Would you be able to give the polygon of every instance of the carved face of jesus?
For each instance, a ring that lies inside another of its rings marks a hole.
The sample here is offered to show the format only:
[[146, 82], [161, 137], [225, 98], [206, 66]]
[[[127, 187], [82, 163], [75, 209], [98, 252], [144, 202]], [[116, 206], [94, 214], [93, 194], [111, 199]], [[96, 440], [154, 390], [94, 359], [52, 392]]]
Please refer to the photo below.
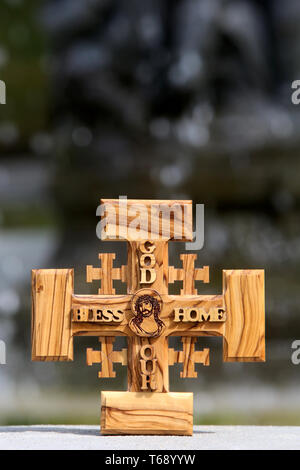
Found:
[[142, 314], [144, 318], [149, 317], [151, 315], [153, 307], [151, 302], [146, 300], [146, 301], [141, 302], [141, 304], [139, 306], [139, 310]]
[[156, 337], [160, 335], [163, 328], [165, 326], [163, 322], [159, 317], [161, 309], [162, 301], [158, 293], [149, 289], [142, 289], [133, 296], [131, 306], [134, 317], [129, 322], [129, 326], [133, 332], [140, 336], [149, 337]]

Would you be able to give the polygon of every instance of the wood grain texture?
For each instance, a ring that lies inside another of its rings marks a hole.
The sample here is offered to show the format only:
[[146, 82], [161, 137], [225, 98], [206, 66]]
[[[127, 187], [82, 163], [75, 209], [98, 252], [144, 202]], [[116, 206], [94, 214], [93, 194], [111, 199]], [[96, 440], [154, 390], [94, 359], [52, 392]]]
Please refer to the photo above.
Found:
[[193, 429], [193, 393], [141, 393], [119, 392], [101, 392], [101, 434], [142, 434], [146, 435], [157, 434], [182, 435], [192, 435]]
[[[99, 267], [87, 266], [87, 282], [100, 281], [98, 295], [73, 295], [73, 270], [34, 270], [32, 276], [32, 360], [71, 360], [73, 356], [73, 336], [98, 336], [102, 347], [98, 350], [87, 349], [87, 365], [100, 364], [99, 378], [115, 377], [114, 361], [128, 366], [128, 392], [102, 392], [102, 434], [173, 434], [192, 435], [193, 394], [169, 393], [169, 366], [178, 363], [182, 364], [181, 378], [196, 378], [195, 363], [209, 366], [209, 350], [195, 351], [197, 336], [223, 336], [223, 357], [225, 361], [263, 361], [265, 357], [264, 288], [264, 270], [223, 270], [223, 293], [214, 295], [198, 295], [196, 281], [209, 282], [209, 267], [195, 268], [196, 254], [189, 253], [180, 255], [181, 267], [169, 266], [168, 245], [170, 241], [192, 241], [192, 201], [126, 200], [126, 205], [119, 205], [120, 199], [103, 199], [101, 207], [105, 209], [100, 222], [105, 239], [118, 240], [127, 240], [127, 266], [114, 266], [116, 255], [112, 253], [99, 253]], [[128, 348], [121, 351], [113, 351], [115, 336], [127, 336]], [[168, 347], [168, 336], [180, 336], [183, 344], [181, 352]], [[114, 279], [127, 283], [127, 295], [116, 295], [114, 287]], [[169, 284], [178, 281], [182, 282], [180, 295], [169, 295]]]
[[94, 267], [90, 265], [87, 265], [86, 270], [87, 282], [92, 282], [98, 279], [101, 283], [101, 286], [98, 290], [98, 294], [113, 295], [116, 293], [113, 287], [113, 280], [120, 280], [125, 283], [127, 280], [127, 267], [123, 265], [123, 266], [117, 268], [113, 267], [113, 261], [115, 258], [115, 253], [99, 253], [100, 267]]
[[[222, 295], [200, 295], [196, 296], [192, 295], [181, 296], [177, 295], [161, 295], [163, 302], [163, 308], [160, 317], [166, 325], [165, 336], [223, 336], [225, 329], [225, 323], [209, 322], [174, 322], [174, 309], [178, 307], [184, 307], [188, 306], [198, 308], [202, 308], [208, 311], [212, 307], [224, 309], [224, 299]], [[120, 336], [125, 335], [129, 337], [136, 337], [135, 333], [129, 328], [129, 322], [133, 315], [130, 305], [132, 297], [130, 294], [109, 296], [103, 295], [72, 295], [72, 310], [85, 306], [98, 309], [109, 307], [122, 310], [126, 313], [121, 323], [100, 323], [86, 322], [72, 323], [72, 329], [73, 335], [80, 336]]]
[[142, 384], [140, 360], [141, 359], [140, 352], [143, 345], [149, 344], [153, 346], [155, 351], [155, 358], [157, 359], [156, 376], [155, 378], [157, 387], [155, 390], [148, 390], [149, 394], [152, 391], [156, 393], [161, 392], [169, 392], [169, 378], [168, 355], [168, 340], [165, 336], [157, 338], [143, 338], [135, 336], [128, 338], [128, 391], [133, 392], [139, 392], [143, 390], [141, 388]]
[[127, 260], [128, 258], [127, 271], [127, 290], [128, 294], [133, 293], [139, 289], [145, 287], [149, 287], [156, 290], [162, 294], [168, 294], [168, 242], [155, 240], [151, 246], [150, 250], [155, 249], [150, 253], [154, 255], [155, 263], [152, 269], [154, 269], [156, 274], [154, 282], [147, 284], [141, 283], [141, 269], [140, 260], [144, 253], [145, 248], [144, 248], [146, 240], [135, 242], [132, 241], [128, 243], [128, 253]]
[[195, 286], [195, 281], [200, 280], [205, 283], [209, 283], [209, 266], [205, 266], [202, 268], [195, 268], [194, 264], [197, 258], [197, 254], [181, 254], [180, 257], [183, 267], [181, 268], [175, 268], [171, 265], [168, 272], [169, 276], [168, 282], [172, 283], [175, 281], [183, 281], [183, 287], [180, 292], [181, 295], [197, 295], [198, 292]]
[[[197, 258], [197, 254], [181, 254], [180, 257], [183, 267], [178, 269], [170, 265], [168, 272], [169, 277], [168, 282], [172, 283], [175, 281], [183, 281], [183, 286], [180, 292], [181, 296], [192, 295], [197, 295], [198, 293], [195, 283], [196, 280], [200, 280], [205, 283], [209, 283], [209, 266], [205, 266], [202, 268], [195, 268], [195, 262]], [[195, 338], [187, 336], [181, 338], [183, 345], [183, 352], [170, 351], [169, 358], [174, 358], [174, 362], [183, 362], [183, 370], [180, 374], [180, 378], [190, 378], [197, 377], [197, 373], [194, 369], [194, 364], [196, 356], [200, 360], [195, 362], [201, 362], [205, 365], [209, 365], [209, 350], [204, 350], [203, 357], [202, 356], [202, 352], [195, 355], [194, 348]]]
[[210, 349], [206, 348], [201, 351], [195, 351], [195, 344], [198, 338], [192, 337], [182, 337], [181, 340], [183, 344], [183, 351], [176, 351], [172, 348], [169, 349], [169, 365], [173, 365], [176, 363], [183, 363], [183, 369], [180, 373], [180, 378], [197, 378], [197, 373], [194, 367], [195, 363], [200, 363], [206, 366], [210, 366], [209, 357], [209, 350]]
[[102, 349], [98, 351], [91, 348], [87, 348], [87, 365], [91, 366], [96, 363], [101, 363], [101, 369], [98, 373], [98, 378], [115, 378], [116, 374], [113, 369], [113, 363], [116, 362], [120, 363], [124, 366], [127, 365], [127, 349], [123, 349], [120, 351], [113, 351], [113, 344], [115, 340], [115, 337], [100, 337], [99, 340]]
[[[99, 204], [103, 206], [104, 211], [102, 218], [105, 217], [105, 226], [101, 232], [101, 239], [106, 240], [118, 240], [137, 241], [135, 226], [139, 231], [138, 241], [143, 239], [162, 240], [192, 241], [193, 237], [192, 216], [192, 200], [144, 200], [128, 199], [120, 203], [120, 199], [101, 199]], [[165, 227], [167, 227], [169, 233], [165, 236]]]
[[[100, 268], [96, 268], [88, 265], [86, 273], [87, 277], [87, 282], [91, 282], [95, 280], [100, 280], [101, 286], [98, 290], [98, 295], [115, 295], [115, 290], [113, 286], [113, 280], [120, 280], [125, 283], [127, 282], [127, 266], [122, 266], [118, 268], [113, 268], [113, 263], [116, 257], [115, 253], [99, 253], [98, 257], [100, 261]], [[102, 353], [102, 371], [98, 373], [99, 378], [106, 377], [115, 377], [115, 373], [113, 371], [112, 363], [105, 359]], [[106, 348], [106, 345], [112, 345], [114, 341], [114, 337], [109, 337], [105, 340], [103, 337], [102, 348]], [[106, 374], [113, 374], [111, 375], [104, 375]]]
[[128, 324], [131, 317], [131, 309], [130, 305], [131, 301], [131, 295], [72, 295], [72, 310], [75, 311], [81, 308], [99, 310], [107, 308], [110, 309], [114, 309], [124, 311], [124, 317], [122, 321], [117, 323], [115, 322], [108, 323], [88, 322], [72, 322], [72, 332], [73, 336], [119, 336], [132, 334]]
[[73, 342], [71, 326], [71, 312], [73, 288], [73, 269], [52, 269], [46, 270], [32, 270], [32, 360], [37, 361], [68, 361], [73, 360]]
[[223, 284], [225, 304], [227, 313], [227, 320], [225, 324], [225, 328], [223, 350], [223, 357], [224, 361], [230, 362], [249, 361], [265, 361], [265, 305], [264, 282], [264, 270], [223, 270]]

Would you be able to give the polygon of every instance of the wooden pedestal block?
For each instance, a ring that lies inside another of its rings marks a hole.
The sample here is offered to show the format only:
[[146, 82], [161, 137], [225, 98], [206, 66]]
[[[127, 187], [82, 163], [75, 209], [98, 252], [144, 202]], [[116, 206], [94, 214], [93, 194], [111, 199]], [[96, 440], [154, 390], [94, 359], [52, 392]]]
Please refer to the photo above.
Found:
[[146, 435], [150, 434], [163, 435], [192, 435], [193, 431], [193, 394], [191, 393], [123, 392], [105, 391], [101, 393], [101, 434], [142, 434]]

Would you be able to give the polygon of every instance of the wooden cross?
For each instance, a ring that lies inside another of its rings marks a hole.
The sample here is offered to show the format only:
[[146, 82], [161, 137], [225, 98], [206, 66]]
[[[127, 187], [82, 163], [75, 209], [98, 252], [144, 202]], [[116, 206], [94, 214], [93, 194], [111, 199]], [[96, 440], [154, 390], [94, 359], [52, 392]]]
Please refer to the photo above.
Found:
[[[106, 224], [101, 233], [102, 238], [127, 241], [127, 266], [114, 267], [115, 253], [99, 253], [100, 267], [87, 266], [87, 282], [100, 281], [101, 285], [97, 295], [74, 295], [73, 290], [73, 269], [43, 270], [32, 270], [32, 360], [73, 360], [73, 336], [98, 336], [102, 350], [87, 349], [87, 364], [101, 363], [100, 377], [115, 377], [112, 363], [117, 362], [128, 367], [128, 392], [101, 392], [101, 433], [106, 434], [192, 434], [193, 414], [193, 394], [169, 392], [169, 366], [182, 362], [181, 377], [198, 377], [194, 367], [196, 362], [209, 366], [209, 350], [195, 351], [197, 336], [223, 336], [223, 361], [265, 361], [264, 288], [264, 270], [223, 270], [223, 293], [215, 295], [198, 295], [195, 280], [209, 282], [209, 267], [195, 268], [196, 254], [181, 254], [182, 268], [169, 267], [168, 256], [168, 242], [173, 241], [192, 241], [192, 201], [180, 201], [128, 200], [126, 208], [120, 207], [119, 200], [100, 200], [106, 215]], [[113, 343], [116, 336], [127, 336], [127, 349], [113, 351]], [[168, 347], [168, 339], [172, 336], [180, 336], [184, 350], [178, 351]], [[113, 286], [114, 279], [127, 283], [127, 295], [117, 295]], [[175, 281], [182, 281], [181, 295], [169, 295], [168, 286]], [[133, 216], [140, 206], [140, 218]], [[165, 229], [169, 222], [169, 231]]]

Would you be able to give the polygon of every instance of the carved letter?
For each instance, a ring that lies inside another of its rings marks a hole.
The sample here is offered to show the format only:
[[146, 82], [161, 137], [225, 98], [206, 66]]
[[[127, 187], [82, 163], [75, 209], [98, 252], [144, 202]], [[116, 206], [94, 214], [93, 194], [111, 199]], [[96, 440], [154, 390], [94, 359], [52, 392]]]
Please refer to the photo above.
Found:
[[156, 247], [154, 243], [151, 241], [146, 241], [140, 244], [140, 251], [143, 253], [153, 253]]
[[[148, 344], [144, 345], [143, 345], [140, 350], [140, 355], [142, 358], [143, 359], [147, 361], [148, 360], [152, 360], [154, 357], [154, 349], [152, 345]], [[148, 352], [149, 350], [149, 354]]]
[[153, 359], [149, 360], [140, 359], [141, 370], [142, 374], [147, 375], [151, 375], [156, 373], [157, 361], [157, 359]]
[[124, 312], [120, 310], [113, 310], [113, 321], [116, 322], [121, 322], [123, 320]]
[[143, 254], [140, 258], [140, 266], [143, 267], [153, 268], [154, 267], [156, 262], [155, 258], [153, 254]]
[[184, 309], [180, 308], [175, 308], [174, 311], [175, 315], [174, 320], [175, 322], [184, 321], [185, 321], [185, 316]]
[[200, 318], [199, 311], [201, 309], [192, 308], [188, 308], [186, 312], [186, 321], [193, 322], [199, 321], [201, 317]]
[[142, 373], [142, 383], [141, 390], [147, 390], [149, 385], [151, 390], [156, 390], [157, 386], [156, 384], [155, 377], [154, 375], [143, 375]]
[[[143, 284], [149, 284], [153, 283], [156, 279], [156, 272], [154, 269], [150, 268], [140, 268], [140, 283]], [[149, 275], [147, 274], [148, 272], [149, 274]], [[148, 276], [148, 280], [147, 278]]]

